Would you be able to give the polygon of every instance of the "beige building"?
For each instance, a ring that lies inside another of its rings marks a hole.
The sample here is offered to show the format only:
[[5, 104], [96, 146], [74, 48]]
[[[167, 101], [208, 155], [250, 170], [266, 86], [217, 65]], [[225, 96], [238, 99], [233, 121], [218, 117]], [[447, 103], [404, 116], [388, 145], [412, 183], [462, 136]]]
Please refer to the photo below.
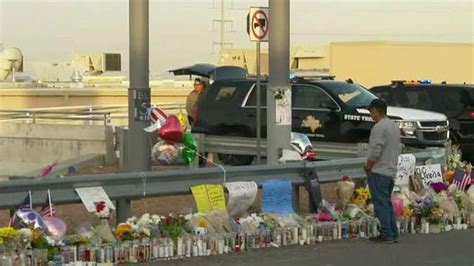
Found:
[[[450, 83], [474, 83], [474, 44], [442, 43], [421, 43], [377, 41], [375, 42], [340, 42], [317, 46], [292, 48], [290, 52], [290, 64], [292, 69], [307, 70], [316, 70], [329, 73], [336, 76], [336, 79], [344, 79], [351, 78], [357, 82], [369, 87], [388, 83], [392, 80], [403, 80], [430, 79], [434, 82], [446, 81]], [[247, 68], [250, 74], [255, 74], [255, 49], [227, 49], [222, 52], [218, 64], [225, 65], [235, 65]], [[266, 51], [262, 54], [262, 73], [268, 73], [268, 55]]]

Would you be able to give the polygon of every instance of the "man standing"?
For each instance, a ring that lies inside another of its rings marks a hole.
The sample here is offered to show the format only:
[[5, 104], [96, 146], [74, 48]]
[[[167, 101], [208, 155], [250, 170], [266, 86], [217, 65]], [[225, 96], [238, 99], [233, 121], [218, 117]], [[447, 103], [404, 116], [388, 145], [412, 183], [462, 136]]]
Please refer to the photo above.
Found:
[[394, 185], [394, 178], [396, 174], [398, 157], [401, 151], [400, 135], [400, 131], [396, 124], [386, 116], [387, 108], [386, 103], [380, 99], [374, 99], [370, 104], [368, 109], [372, 118], [376, 123], [371, 131], [369, 142], [367, 161], [364, 168], [367, 173], [368, 183], [376, 216], [379, 220], [381, 225], [379, 236], [371, 238], [372, 241], [387, 243], [394, 243], [398, 242], [398, 231], [391, 201], [391, 196]]
[[203, 91], [205, 87], [205, 83], [199, 78], [196, 78], [194, 82], [194, 88], [187, 97], [186, 104], [186, 110], [188, 115], [188, 119], [191, 126], [193, 125], [195, 116], [195, 113], [199, 99], [200, 95]]

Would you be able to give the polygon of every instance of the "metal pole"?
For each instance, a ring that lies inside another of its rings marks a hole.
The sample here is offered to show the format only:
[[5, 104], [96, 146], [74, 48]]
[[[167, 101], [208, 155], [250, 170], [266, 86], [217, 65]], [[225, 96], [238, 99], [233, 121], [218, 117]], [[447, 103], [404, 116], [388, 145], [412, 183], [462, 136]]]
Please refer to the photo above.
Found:
[[143, 129], [149, 125], [149, 119], [147, 114], [147, 110], [150, 105], [149, 70], [149, 0], [129, 0], [129, 43], [130, 65], [130, 86], [128, 95], [129, 101], [129, 129], [127, 151], [128, 155], [125, 168], [129, 171], [149, 171], [151, 168], [150, 151], [150, 145], [147, 134]]
[[[273, 94], [276, 89], [284, 90], [285, 94], [291, 98], [291, 89], [289, 81], [289, 44], [290, 40], [289, 35], [289, 22], [290, 0], [269, 0], [269, 82], [266, 95], [267, 97], [267, 160], [268, 164], [277, 164], [279, 153], [282, 148], [289, 148], [291, 135], [291, 124], [277, 123], [276, 101]], [[290, 112], [290, 120], [291, 118], [291, 100], [285, 111]]]
[[257, 164], [260, 164], [261, 160], [261, 95], [260, 74], [260, 41], [257, 41], [256, 46], [256, 76], [257, 80], [256, 81], [256, 133], [257, 143], [256, 141], [257, 153]]

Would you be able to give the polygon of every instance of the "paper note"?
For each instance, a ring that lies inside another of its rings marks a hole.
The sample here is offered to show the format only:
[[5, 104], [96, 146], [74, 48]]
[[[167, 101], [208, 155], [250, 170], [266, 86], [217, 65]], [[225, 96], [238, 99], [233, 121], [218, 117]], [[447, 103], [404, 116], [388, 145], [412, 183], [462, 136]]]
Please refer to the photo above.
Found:
[[283, 214], [295, 213], [292, 207], [292, 185], [290, 180], [282, 179], [277, 179], [273, 180], [263, 181], [263, 192], [262, 209], [264, 213]]
[[417, 166], [415, 169], [415, 174], [419, 175], [421, 178], [425, 187], [427, 187], [430, 183], [434, 183], [443, 182], [443, 178], [440, 164], [433, 164], [431, 165]]
[[409, 185], [410, 176], [414, 175], [416, 163], [416, 159], [414, 155], [412, 154], [402, 154], [398, 157], [397, 170], [397, 171], [395, 179], [395, 185], [402, 187], [408, 187]]
[[224, 193], [222, 185], [218, 184], [209, 184], [207, 185], [199, 185], [191, 187], [191, 190], [197, 205], [198, 212], [206, 214], [213, 210], [226, 210], [225, 204], [225, 200]]
[[86, 187], [84, 188], [77, 188], [75, 189], [77, 193], [81, 199], [86, 208], [89, 212], [95, 212], [96, 208], [95, 203], [100, 201], [104, 201], [109, 208], [115, 210], [115, 208], [112, 202], [102, 187]]
[[227, 189], [229, 193], [227, 209], [229, 215], [234, 216], [243, 214], [254, 202], [257, 194], [258, 188], [257, 184], [254, 182], [233, 182], [229, 183], [224, 184]]

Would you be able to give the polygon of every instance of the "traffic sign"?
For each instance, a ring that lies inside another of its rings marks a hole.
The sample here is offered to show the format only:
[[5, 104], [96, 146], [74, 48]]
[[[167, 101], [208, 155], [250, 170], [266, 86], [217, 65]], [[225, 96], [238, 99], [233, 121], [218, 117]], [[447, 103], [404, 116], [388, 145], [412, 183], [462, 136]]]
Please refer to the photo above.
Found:
[[269, 30], [269, 11], [267, 7], [251, 7], [249, 13], [247, 17], [247, 31], [250, 37], [250, 41], [261, 42], [268, 42]]

